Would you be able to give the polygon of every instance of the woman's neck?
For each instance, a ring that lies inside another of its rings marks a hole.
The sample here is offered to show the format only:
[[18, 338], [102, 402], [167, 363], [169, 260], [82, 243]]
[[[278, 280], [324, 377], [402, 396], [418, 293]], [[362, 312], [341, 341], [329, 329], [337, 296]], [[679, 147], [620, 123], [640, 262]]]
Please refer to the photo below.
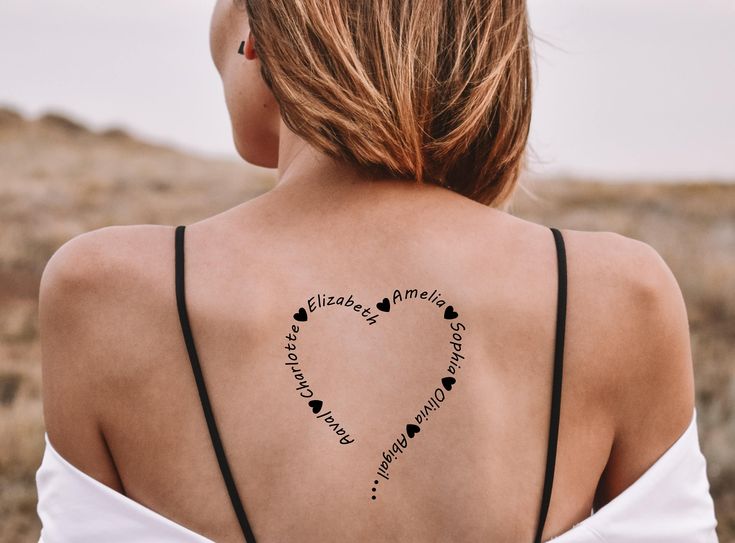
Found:
[[421, 185], [412, 180], [391, 178], [373, 178], [359, 168], [349, 163], [331, 157], [309, 145], [300, 137], [289, 130], [282, 124], [279, 151], [276, 186], [269, 192], [273, 195], [292, 196], [300, 202], [314, 202], [346, 203], [356, 200], [363, 201], [377, 199], [400, 192], [411, 191], [415, 193], [443, 192], [457, 195], [448, 189], [433, 185], [425, 184]]

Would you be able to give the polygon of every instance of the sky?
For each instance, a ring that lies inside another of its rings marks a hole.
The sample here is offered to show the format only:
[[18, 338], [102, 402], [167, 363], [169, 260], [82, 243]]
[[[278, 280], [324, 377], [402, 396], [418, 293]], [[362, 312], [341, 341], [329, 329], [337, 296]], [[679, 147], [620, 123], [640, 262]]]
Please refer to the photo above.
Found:
[[[614, 180], [643, 179], [735, 179], [735, 0], [529, 0], [534, 59], [533, 110], [530, 138], [530, 172], [540, 175], [567, 175]], [[213, 0], [128, 0], [121, 2], [82, 0], [3, 0], [0, 6], [0, 103], [32, 116], [51, 110], [67, 114], [95, 128], [121, 127], [142, 138], [209, 155], [237, 158], [219, 78], [210, 58], [208, 36]]]

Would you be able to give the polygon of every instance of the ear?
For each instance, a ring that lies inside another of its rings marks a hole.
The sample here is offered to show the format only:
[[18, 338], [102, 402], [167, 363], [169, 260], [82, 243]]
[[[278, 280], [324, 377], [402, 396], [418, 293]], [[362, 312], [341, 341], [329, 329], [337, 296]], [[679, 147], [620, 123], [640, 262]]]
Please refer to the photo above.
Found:
[[244, 52], [247, 59], [250, 60], [257, 58], [257, 55], [255, 47], [255, 39], [251, 31], [249, 31], [247, 40], [245, 46]]

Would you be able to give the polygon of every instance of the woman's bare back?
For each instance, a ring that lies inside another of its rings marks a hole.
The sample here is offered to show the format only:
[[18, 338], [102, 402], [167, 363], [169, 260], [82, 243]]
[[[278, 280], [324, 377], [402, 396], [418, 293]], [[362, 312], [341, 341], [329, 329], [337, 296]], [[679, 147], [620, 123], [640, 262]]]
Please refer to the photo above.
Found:
[[[554, 240], [549, 227], [528, 222], [441, 189], [395, 185], [348, 198], [299, 199], [277, 190], [214, 217], [187, 225], [185, 240], [186, 301], [193, 335], [217, 422], [237, 486], [258, 541], [532, 541], [540, 506], [549, 428], [558, 279]], [[151, 509], [217, 542], [243, 541], [212, 448], [177, 315], [174, 282], [174, 229], [168, 225], [107, 228], [82, 242], [97, 249], [95, 278], [68, 271], [67, 282], [87, 283], [86, 295], [99, 312], [94, 327], [96, 367], [78, 367], [86, 376], [64, 390], [90, 391], [79, 409], [93, 430], [73, 429], [50, 413], [49, 435], [59, 451], [84, 470]], [[660, 275], [648, 246], [615, 234], [563, 230], [568, 264], [568, 294], [560, 427], [552, 495], [543, 540], [564, 532], [630, 484], [683, 432], [691, 415], [686, 367], [663, 375], [662, 367], [646, 368], [634, 343], [652, 332], [640, 326], [654, 309]], [[421, 430], [413, 438], [401, 437], [419, 416]], [[456, 382], [440, 384], [454, 359]], [[390, 312], [375, 308], [386, 297]], [[444, 319], [449, 304], [458, 316]], [[642, 430], [647, 436], [637, 441], [630, 437]]]

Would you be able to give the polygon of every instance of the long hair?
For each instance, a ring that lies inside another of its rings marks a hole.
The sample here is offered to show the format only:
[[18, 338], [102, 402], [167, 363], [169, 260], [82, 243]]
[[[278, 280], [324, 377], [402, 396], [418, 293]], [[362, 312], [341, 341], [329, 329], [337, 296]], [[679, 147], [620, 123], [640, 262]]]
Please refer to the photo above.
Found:
[[333, 157], [360, 166], [370, 174], [438, 184], [487, 205], [500, 206], [511, 196], [524, 163], [531, 116], [531, 55], [526, 0], [241, 0], [235, 2], [246, 9], [261, 64], [261, 73], [279, 105], [283, 122], [311, 145]]

